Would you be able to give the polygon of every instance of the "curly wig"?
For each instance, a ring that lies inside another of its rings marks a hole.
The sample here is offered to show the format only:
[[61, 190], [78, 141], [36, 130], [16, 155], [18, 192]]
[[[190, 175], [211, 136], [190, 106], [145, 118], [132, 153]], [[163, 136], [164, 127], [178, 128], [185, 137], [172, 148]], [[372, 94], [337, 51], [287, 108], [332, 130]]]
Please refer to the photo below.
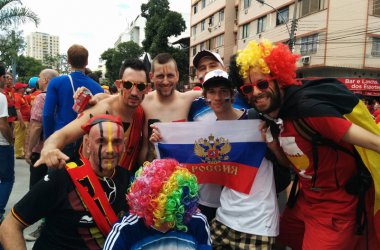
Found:
[[130, 208], [130, 213], [135, 214], [143, 218], [147, 226], [151, 226], [160, 227], [163, 223], [167, 223], [169, 227], [184, 231], [187, 231], [186, 223], [190, 220], [192, 215], [196, 212], [198, 199], [198, 186], [196, 177], [185, 168], [180, 165], [175, 159], [163, 159], [161, 160], [155, 160], [150, 163], [146, 162], [136, 173], [134, 182], [131, 185], [127, 198]]
[[299, 84], [296, 81], [296, 63], [299, 57], [297, 54], [292, 54], [287, 45], [280, 43], [273, 45], [271, 41], [267, 40], [264, 40], [258, 44], [256, 41], [251, 41], [244, 50], [239, 51], [238, 56], [236, 60], [243, 78], [247, 78], [249, 70], [255, 70], [263, 74], [270, 75], [277, 80], [281, 88], [291, 85]]

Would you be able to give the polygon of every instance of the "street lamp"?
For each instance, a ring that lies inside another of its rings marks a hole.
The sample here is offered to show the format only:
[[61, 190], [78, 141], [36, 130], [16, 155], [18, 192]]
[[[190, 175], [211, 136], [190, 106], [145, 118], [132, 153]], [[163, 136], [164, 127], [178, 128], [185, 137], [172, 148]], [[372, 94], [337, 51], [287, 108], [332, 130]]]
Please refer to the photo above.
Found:
[[294, 35], [296, 27], [296, 22], [297, 22], [296, 18], [297, 6], [297, 2], [299, 1], [295, 1], [294, 18], [293, 16], [291, 31], [289, 28], [287, 24], [287, 22], [282, 15], [276, 8], [271, 5], [267, 3], [263, 0], [256, 0], [256, 1], [273, 9], [282, 20], [284, 23], [288, 32], [289, 38], [289, 48], [293, 53], [295, 39]]

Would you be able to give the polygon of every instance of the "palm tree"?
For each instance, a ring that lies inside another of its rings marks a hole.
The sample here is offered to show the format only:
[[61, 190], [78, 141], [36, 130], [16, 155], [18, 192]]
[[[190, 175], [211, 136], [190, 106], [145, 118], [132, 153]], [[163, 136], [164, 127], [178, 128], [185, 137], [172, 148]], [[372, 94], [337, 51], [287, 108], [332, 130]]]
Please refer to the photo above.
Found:
[[40, 21], [39, 17], [31, 10], [27, 8], [22, 6], [17, 6], [22, 4], [21, 0], [0, 0], [0, 27], [4, 27], [8, 26], [12, 24], [18, 24], [25, 23], [30, 21], [34, 22], [34, 23], [37, 27]]

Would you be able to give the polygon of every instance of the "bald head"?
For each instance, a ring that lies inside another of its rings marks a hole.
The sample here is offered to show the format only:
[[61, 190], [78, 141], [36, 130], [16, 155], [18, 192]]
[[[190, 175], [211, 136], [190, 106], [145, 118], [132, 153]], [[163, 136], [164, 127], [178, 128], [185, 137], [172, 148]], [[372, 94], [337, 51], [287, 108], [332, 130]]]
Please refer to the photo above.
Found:
[[40, 89], [43, 91], [45, 91], [47, 87], [47, 86], [51, 79], [59, 75], [57, 71], [52, 69], [45, 69], [40, 72], [38, 81]]

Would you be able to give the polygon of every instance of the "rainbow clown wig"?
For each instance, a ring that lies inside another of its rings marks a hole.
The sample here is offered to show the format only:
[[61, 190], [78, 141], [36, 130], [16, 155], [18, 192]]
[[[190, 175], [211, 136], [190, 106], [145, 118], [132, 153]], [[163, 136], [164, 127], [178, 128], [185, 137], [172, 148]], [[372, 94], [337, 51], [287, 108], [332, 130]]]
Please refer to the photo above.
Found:
[[271, 41], [267, 40], [264, 40], [258, 44], [256, 41], [251, 41], [244, 50], [238, 51], [237, 64], [240, 68], [240, 73], [244, 79], [248, 77], [249, 70], [253, 70], [272, 77], [276, 79], [280, 87], [283, 88], [287, 86], [297, 84], [296, 79], [296, 62], [300, 55], [292, 54], [287, 45], [280, 43], [273, 45]]
[[176, 160], [170, 159], [164, 159], [160, 160], [155, 160], [150, 163], [146, 162], [136, 173], [135, 179], [130, 188], [127, 198], [130, 208], [130, 213], [135, 214], [143, 218], [147, 226], [153, 226], [158, 228], [165, 222], [170, 229], [174, 228], [183, 231], [187, 231], [186, 223], [190, 220], [192, 216], [197, 210], [198, 194], [198, 186], [196, 177], [185, 168], [180, 166]]

